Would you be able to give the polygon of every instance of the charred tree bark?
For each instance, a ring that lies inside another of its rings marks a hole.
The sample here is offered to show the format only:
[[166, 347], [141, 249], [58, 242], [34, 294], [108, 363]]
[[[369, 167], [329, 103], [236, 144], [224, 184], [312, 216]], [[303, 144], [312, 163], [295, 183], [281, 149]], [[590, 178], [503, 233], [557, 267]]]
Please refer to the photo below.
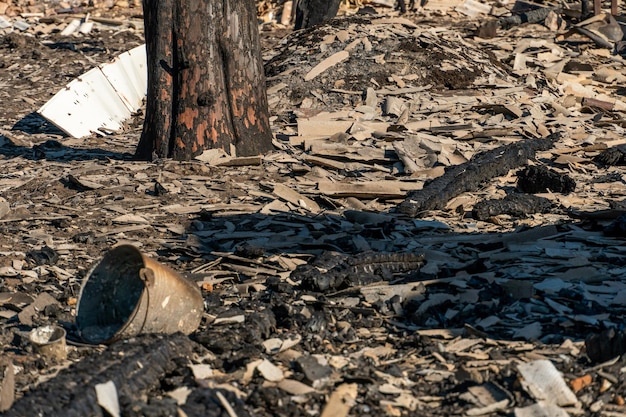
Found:
[[148, 90], [145, 123], [136, 154], [138, 158], [170, 157], [179, 160], [188, 160], [209, 148], [221, 148], [231, 155], [249, 156], [265, 152], [272, 148], [269, 114], [254, 3], [252, 0], [200, 0], [191, 2], [179, 0], [143, 0], [148, 67]]

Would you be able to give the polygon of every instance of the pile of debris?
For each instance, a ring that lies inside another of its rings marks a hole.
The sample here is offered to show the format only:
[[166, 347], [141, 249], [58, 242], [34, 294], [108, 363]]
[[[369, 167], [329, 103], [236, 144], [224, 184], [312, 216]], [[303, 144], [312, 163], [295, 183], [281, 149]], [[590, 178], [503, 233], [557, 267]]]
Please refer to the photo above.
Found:
[[[499, 21], [508, 9], [467, 0], [448, 7], [435, 2], [402, 16], [388, 8], [343, 18], [275, 40], [286, 28], [270, 18], [262, 27], [262, 35], [274, 39], [264, 51], [276, 152], [252, 158], [234, 158], [209, 150], [192, 162], [130, 160], [141, 131], [141, 117], [130, 121], [126, 130], [105, 136], [70, 139], [32, 113], [69, 80], [142, 41], [140, 27], [96, 26], [91, 33], [59, 34], [76, 16], [69, 16], [60, 24], [40, 20], [23, 32], [13, 27], [0, 41], [5, 124], [0, 132], [0, 333], [3, 360], [0, 364], [0, 408], [15, 416], [34, 414], [154, 416], [165, 415], [469, 415], [624, 415], [626, 382], [625, 347], [626, 292], [624, 243], [626, 182], [624, 60], [617, 40], [605, 47], [576, 28], [567, 13], [551, 10], [546, 21], [498, 29], [491, 40], [474, 36], [484, 20]], [[135, 336], [107, 347], [84, 344], [74, 323], [82, 280], [106, 250], [128, 243], [194, 282], [202, 292], [205, 309], [199, 329], [189, 334]], [[51, 356], [31, 342], [31, 331], [50, 326], [67, 331], [65, 357]], [[44, 19], [60, 7], [43, 1]], [[119, 15], [124, 22], [135, 22], [132, 7]], [[31, 29], [38, 25], [59, 25], [49, 34]], [[18, 2], [22, 14], [37, 6]]]

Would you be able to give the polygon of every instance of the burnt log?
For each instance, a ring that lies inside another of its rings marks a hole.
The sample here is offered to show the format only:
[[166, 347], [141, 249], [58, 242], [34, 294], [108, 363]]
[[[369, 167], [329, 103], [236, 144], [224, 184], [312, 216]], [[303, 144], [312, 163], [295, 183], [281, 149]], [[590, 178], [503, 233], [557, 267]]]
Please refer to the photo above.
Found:
[[487, 39], [495, 37], [499, 28], [504, 30], [527, 23], [536, 23], [543, 22], [551, 11], [558, 11], [554, 8], [546, 8], [542, 7], [526, 11], [522, 13], [504, 17], [496, 20], [491, 20], [484, 23], [478, 28], [476, 35], [483, 38]]
[[411, 192], [407, 197], [396, 209], [400, 212], [415, 218], [425, 211], [444, 208], [448, 201], [465, 192], [476, 191], [485, 183], [493, 178], [507, 174], [512, 169], [518, 168], [526, 163], [528, 159], [533, 159], [538, 151], [550, 149], [556, 139], [556, 134], [548, 138], [540, 139], [526, 140], [502, 146], [476, 155], [468, 162], [447, 168], [443, 175], [425, 184], [423, 189]]
[[542, 193], [550, 191], [553, 192], [567, 194], [574, 191], [577, 183], [568, 175], [559, 173], [542, 165], [536, 166], [529, 166], [517, 173], [518, 177], [517, 187], [524, 193]]
[[536, 23], [543, 22], [549, 14], [549, 13], [558, 9], [546, 7], [548, 8], [541, 7], [536, 9], [530, 10], [526, 12], [514, 15], [501, 18], [497, 21], [500, 28], [504, 29], [508, 29], [512, 27], [527, 23]]
[[311, 264], [300, 265], [291, 273], [291, 280], [300, 281], [302, 288], [322, 292], [370, 284], [388, 279], [392, 274], [417, 272], [424, 263], [424, 254], [406, 253], [366, 253], [350, 256], [329, 252], [325, 252]]

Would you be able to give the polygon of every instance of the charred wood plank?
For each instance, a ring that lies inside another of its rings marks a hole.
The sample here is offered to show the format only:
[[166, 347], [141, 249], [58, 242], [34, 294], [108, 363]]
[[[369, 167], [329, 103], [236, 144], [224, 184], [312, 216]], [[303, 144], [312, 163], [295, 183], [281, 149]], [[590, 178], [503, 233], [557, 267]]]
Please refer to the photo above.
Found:
[[464, 192], [476, 191], [485, 183], [493, 178], [507, 174], [510, 170], [525, 164], [528, 159], [534, 158], [536, 152], [551, 148], [556, 139], [555, 135], [548, 138], [522, 141], [502, 146], [498, 148], [478, 154], [468, 162], [448, 168], [444, 174], [426, 184], [423, 189], [411, 192], [405, 200], [397, 206], [398, 211], [413, 217], [417, 217], [425, 211], [444, 208], [448, 201]]

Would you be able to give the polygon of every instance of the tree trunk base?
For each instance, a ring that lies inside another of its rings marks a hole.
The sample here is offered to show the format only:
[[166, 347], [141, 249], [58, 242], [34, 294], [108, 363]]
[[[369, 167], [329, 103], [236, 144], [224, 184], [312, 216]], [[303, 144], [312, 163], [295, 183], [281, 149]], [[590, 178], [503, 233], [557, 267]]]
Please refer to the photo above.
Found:
[[226, 0], [219, 2], [208, 0], [185, 2], [178, 0], [144, 0], [148, 74], [148, 88], [146, 114], [143, 131], [135, 156], [140, 159], [169, 158], [188, 161], [208, 149], [219, 148], [234, 156], [253, 156], [273, 149], [265, 84], [256, 19], [256, 9], [252, 0]]

